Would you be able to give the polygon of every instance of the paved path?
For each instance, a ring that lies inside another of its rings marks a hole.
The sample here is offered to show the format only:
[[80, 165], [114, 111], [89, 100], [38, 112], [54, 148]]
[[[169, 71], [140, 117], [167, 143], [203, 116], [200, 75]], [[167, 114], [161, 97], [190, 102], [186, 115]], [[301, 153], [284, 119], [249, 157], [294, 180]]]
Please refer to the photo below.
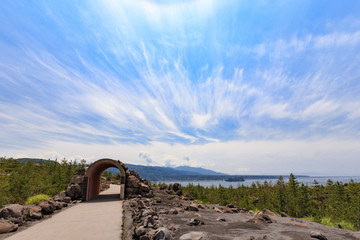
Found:
[[83, 239], [91, 239], [98, 240], [105, 239], [109, 240], [116, 239], [121, 239], [122, 229], [122, 201], [119, 200], [120, 186], [116, 185], [111, 185], [109, 189], [101, 193], [97, 198], [87, 202], [80, 203], [68, 209], [65, 209], [48, 219], [41, 222], [9, 237], [5, 240], [27, 240], [31, 239], [42, 240], [61, 240], [74, 239], [78, 240]]

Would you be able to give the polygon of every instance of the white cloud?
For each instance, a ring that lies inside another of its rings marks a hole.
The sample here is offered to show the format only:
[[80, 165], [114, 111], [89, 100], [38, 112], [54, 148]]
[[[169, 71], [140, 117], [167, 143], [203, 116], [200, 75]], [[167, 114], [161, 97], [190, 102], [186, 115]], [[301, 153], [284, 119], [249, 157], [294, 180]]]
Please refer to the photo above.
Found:
[[[26, 156], [51, 158], [54, 157], [72, 159], [86, 158], [89, 162], [106, 157], [116, 159], [133, 164], [141, 164], [145, 165], [149, 163], [146, 159], [151, 158], [153, 164], [165, 166], [170, 164], [174, 166], [188, 165], [197, 167], [200, 166], [217, 171], [235, 174], [283, 174], [303, 172], [313, 172], [318, 174], [345, 175], [357, 175], [360, 164], [358, 160], [360, 153], [360, 142], [355, 139], [344, 140], [330, 139], [322, 139], [305, 141], [301, 140], [267, 141], [234, 141], [223, 143], [209, 143], [202, 145], [169, 144], [160, 142], [153, 142], [147, 145], [137, 144], [99, 144], [93, 145], [77, 143], [61, 142], [51, 142], [47, 148], [31, 148], [19, 150], [13, 149], [8, 149], [2, 152], [7, 156], [17, 156], [21, 154]], [[57, 149], [57, 151], [49, 152], [50, 149]], [[143, 157], [139, 158], [139, 151]], [[338, 164], [341, 158], [341, 165]]]
[[289, 118], [293, 117], [292, 116], [292, 114], [287, 110], [288, 106], [288, 104], [286, 103], [274, 103], [266, 102], [264, 103], [259, 103], [254, 109], [254, 114], [256, 114], [258, 116], [268, 116], [274, 119]]
[[358, 46], [360, 43], [360, 31], [346, 32], [333, 31], [327, 34], [319, 35], [314, 35], [310, 34], [302, 37], [294, 37], [287, 39], [281, 38], [275, 41], [269, 42], [265, 42], [258, 44], [254, 46], [253, 51], [257, 57], [269, 56], [276, 59], [285, 58], [290, 58], [299, 53], [315, 49], [334, 48], [345, 47], [349, 48]]
[[240, 174], [244, 172], [246, 172], [250, 171], [250, 168], [239, 168], [235, 169], [239, 172], [240, 172]]
[[302, 117], [306, 119], [311, 118], [328, 117], [331, 115], [340, 115], [344, 112], [340, 111], [339, 110], [339, 105], [331, 101], [329, 101], [325, 99], [321, 99], [313, 103], [304, 110], [302, 114]]
[[360, 101], [352, 101], [354, 102], [349, 102], [345, 107], [345, 109], [349, 115], [349, 119], [352, 120], [360, 119]]
[[207, 124], [211, 118], [211, 115], [209, 114], [199, 114], [193, 113], [191, 123], [192, 121], [192, 125], [196, 128], [198, 128], [202, 129], [206, 128]]
[[329, 34], [317, 36], [314, 39], [314, 47], [319, 48], [327, 48], [336, 47], [347, 46], [345, 47], [354, 46], [360, 44], [360, 31], [355, 31], [357, 32], [334, 32]]

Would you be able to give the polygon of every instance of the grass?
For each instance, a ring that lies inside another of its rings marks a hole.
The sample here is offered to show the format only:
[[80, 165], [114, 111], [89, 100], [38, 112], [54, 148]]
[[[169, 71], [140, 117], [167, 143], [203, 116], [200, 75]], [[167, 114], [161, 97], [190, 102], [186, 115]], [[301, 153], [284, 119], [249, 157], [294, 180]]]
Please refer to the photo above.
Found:
[[355, 231], [356, 231], [356, 229], [354, 225], [350, 223], [345, 221], [342, 221], [338, 223], [338, 226], [344, 229]]
[[337, 225], [331, 221], [332, 220], [328, 217], [323, 217], [320, 221], [321, 224], [332, 227], [336, 227]]
[[27, 205], [37, 204], [38, 203], [43, 200], [51, 198], [51, 196], [43, 194], [38, 194], [40, 195], [34, 195], [36, 196], [29, 197], [25, 203]]
[[343, 221], [338, 222], [334, 222], [328, 217], [324, 217], [319, 220], [321, 221], [317, 221], [313, 216], [308, 216], [310, 217], [305, 217], [302, 219], [313, 222], [317, 222], [326, 226], [338, 228], [347, 229], [347, 230], [356, 231], [356, 229], [354, 225], [350, 223], [343, 220]]

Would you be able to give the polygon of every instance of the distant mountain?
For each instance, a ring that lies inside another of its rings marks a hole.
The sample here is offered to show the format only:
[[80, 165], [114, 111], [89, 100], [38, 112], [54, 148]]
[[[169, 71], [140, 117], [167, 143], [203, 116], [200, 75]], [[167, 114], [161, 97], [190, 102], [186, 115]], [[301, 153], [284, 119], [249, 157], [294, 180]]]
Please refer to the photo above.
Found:
[[177, 170], [169, 167], [151, 166], [144, 166], [140, 165], [126, 164], [127, 166], [130, 170], [134, 170], [143, 178], [145, 178], [151, 181], [167, 180], [176, 179], [180, 176], [183, 176], [196, 175], [196, 173], [191, 171]]
[[[185, 181], [190, 180], [188, 181], [195, 180], [211, 180], [224, 179], [229, 175], [216, 172], [202, 168], [195, 168], [187, 166], [183, 166], [174, 168], [167, 167], [153, 166], [145, 166], [141, 165], [125, 164], [131, 170], [135, 170], [141, 177], [146, 179], [150, 181], [162, 181], [181, 180]], [[114, 173], [119, 172], [117, 168], [110, 168], [106, 170]]]
[[37, 158], [17, 158], [18, 161], [23, 162], [34, 161], [32, 162], [39, 163], [41, 161], [45, 163], [47, 163], [52, 161], [54, 160], [48, 160]]
[[199, 167], [181, 166], [173, 168], [173, 169], [178, 170], [190, 172], [197, 174], [206, 175], [229, 175], [227, 174], [221, 173]]

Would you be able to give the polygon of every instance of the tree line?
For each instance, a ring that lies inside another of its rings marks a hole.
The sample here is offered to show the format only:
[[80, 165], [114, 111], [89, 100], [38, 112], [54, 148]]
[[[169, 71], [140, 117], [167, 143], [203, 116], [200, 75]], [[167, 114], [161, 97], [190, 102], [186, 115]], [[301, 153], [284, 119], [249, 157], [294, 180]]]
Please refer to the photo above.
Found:
[[315, 181], [313, 186], [309, 187], [297, 181], [295, 176], [291, 174], [287, 183], [281, 176], [275, 183], [264, 181], [265, 183], [255, 182], [250, 186], [238, 185], [238, 187], [229, 187], [217, 186], [205, 187], [198, 185], [189, 184], [188, 186], [183, 186], [183, 191], [203, 203], [226, 205], [232, 203], [242, 208], [257, 211], [266, 208], [278, 213], [284, 212], [293, 217], [302, 218], [313, 221], [336, 227], [360, 231], [360, 183], [357, 183], [352, 180], [348, 183], [335, 182], [328, 180], [325, 186], [321, 185]]
[[60, 161], [42, 160], [35, 162], [31, 160], [23, 162], [12, 158], [4, 158], [3, 156], [0, 160], [0, 207], [6, 204], [15, 203], [24, 204], [28, 198], [40, 194], [44, 194], [52, 196], [60, 192], [65, 190], [66, 185], [69, 184], [71, 179], [77, 172], [85, 167], [85, 160], [80, 161], [79, 163], [75, 161], [68, 161], [64, 159]]

